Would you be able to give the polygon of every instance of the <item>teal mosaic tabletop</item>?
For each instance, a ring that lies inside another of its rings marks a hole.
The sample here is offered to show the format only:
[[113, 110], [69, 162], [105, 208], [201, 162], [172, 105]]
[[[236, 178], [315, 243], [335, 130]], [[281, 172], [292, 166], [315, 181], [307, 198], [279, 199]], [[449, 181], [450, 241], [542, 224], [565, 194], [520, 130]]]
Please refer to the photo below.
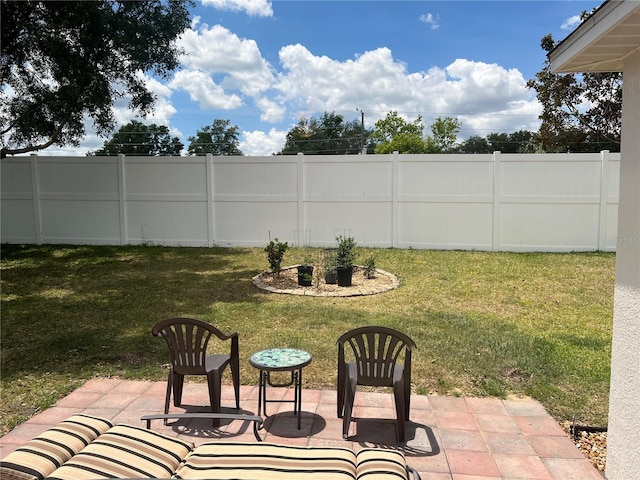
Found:
[[311, 354], [303, 350], [290, 348], [273, 348], [260, 351], [253, 354], [250, 358], [250, 362], [254, 367], [267, 370], [276, 370], [280, 369], [287, 370], [297, 368], [301, 368], [307, 365], [311, 362]]

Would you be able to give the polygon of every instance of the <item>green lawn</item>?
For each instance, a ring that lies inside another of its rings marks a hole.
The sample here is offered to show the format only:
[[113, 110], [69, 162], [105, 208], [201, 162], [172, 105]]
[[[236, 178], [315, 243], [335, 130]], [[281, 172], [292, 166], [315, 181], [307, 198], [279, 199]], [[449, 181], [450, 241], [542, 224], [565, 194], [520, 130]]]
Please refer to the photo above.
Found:
[[[606, 253], [503, 253], [381, 249], [359, 249], [357, 264], [374, 254], [377, 267], [395, 274], [402, 280], [399, 289], [369, 297], [330, 298], [269, 294], [252, 286], [250, 277], [269, 267], [263, 249], [78, 246], [1, 246], [1, 375], [0, 422], [4, 432], [49, 406], [93, 376], [115, 376], [132, 379], [165, 380], [168, 351], [163, 341], [149, 334], [154, 322], [170, 316], [190, 316], [207, 320], [226, 332], [239, 331], [242, 384], [254, 384], [258, 376], [247, 360], [252, 352], [272, 346], [298, 347], [312, 352], [314, 360], [305, 370], [305, 387], [335, 388], [336, 337], [355, 326], [375, 324], [395, 327], [412, 337], [419, 347], [414, 355], [413, 378], [416, 393], [482, 396], [531, 396], [539, 400], [559, 422], [578, 414], [583, 422], [604, 426], [607, 420], [615, 254]], [[299, 263], [310, 251], [289, 249], [282, 266]]]

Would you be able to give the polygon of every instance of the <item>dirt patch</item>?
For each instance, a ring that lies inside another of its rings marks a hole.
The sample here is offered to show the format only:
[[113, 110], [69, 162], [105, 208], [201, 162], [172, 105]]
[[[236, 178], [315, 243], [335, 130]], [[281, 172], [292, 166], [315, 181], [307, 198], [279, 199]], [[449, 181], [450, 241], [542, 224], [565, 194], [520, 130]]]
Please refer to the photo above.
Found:
[[251, 280], [259, 288], [273, 293], [292, 294], [314, 296], [357, 296], [379, 294], [399, 287], [399, 279], [394, 274], [377, 269], [372, 277], [368, 278], [363, 267], [354, 265], [351, 287], [342, 287], [335, 284], [326, 284], [322, 272], [314, 270], [312, 285], [308, 287], [298, 286], [297, 266], [291, 266], [282, 269], [279, 275], [269, 271], [262, 272]]

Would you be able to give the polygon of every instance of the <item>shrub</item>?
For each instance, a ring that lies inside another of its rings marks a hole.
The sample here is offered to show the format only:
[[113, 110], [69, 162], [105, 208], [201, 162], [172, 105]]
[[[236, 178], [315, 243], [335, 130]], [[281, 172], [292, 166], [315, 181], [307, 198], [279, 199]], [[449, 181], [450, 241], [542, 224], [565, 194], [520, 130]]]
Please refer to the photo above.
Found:
[[267, 258], [270, 266], [270, 269], [274, 272], [279, 276], [283, 257], [288, 248], [288, 242], [279, 242], [277, 237], [271, 240], [264, 250], [267, 254]]

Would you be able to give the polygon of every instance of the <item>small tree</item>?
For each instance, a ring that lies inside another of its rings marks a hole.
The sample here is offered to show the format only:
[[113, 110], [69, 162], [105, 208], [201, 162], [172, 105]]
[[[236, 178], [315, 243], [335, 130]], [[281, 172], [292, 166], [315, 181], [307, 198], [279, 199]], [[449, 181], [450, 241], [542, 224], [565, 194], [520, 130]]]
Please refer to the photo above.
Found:
[[271, 269], [278, 277], [280, 275], [281, 267], [281, 263], [285, 253], [288, 248], [288, 242], [279, 242], [277, 237], [272, 240], [269, 243], [264, 249], [267, 254], [267, 258]]
[[429, 126], [433, 135], [432, 138], [440, 153], [445, 153], [453, 151], [455, 146], [458, 132], [460, 131], [461, 123], [458, 119], [446, 116], [448, 117], [437, 117], [434, 123]]

